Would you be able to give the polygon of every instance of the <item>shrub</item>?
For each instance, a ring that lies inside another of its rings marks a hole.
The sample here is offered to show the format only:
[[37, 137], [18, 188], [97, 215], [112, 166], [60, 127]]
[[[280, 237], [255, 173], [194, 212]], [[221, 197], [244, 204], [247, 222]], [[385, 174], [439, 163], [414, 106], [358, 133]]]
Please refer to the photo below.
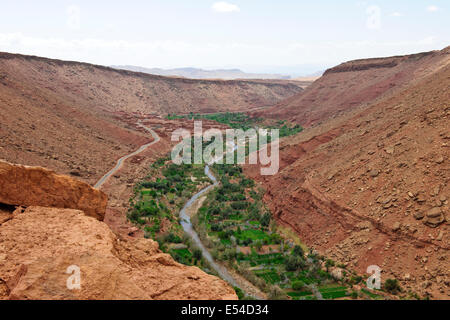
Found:
[[248, 203], [244, 201], [239, 201], [241, 202], [235, 202], [231, 203], [231, 207], [235, 210], [242, 210], [247, 208], [249, 204]]
[[170, 233], [164, 238], [165, 242], [174, 243], [181, 243], [182, 241], [180, 237], [172, 233]]
[[304, 257], [304, 252], [302, 248], [300, 246], [296, 245], [293, 250], [292, 253], [295, 256], [300, 257]]
[[304, 268], [306, 264], [302, 258], [294, 256], [291, 256], [286, 259], [285, 266], [287, 271], [296, 271]]
[[243, 178], [241, 181], [241, 185], [246, 188], [249, 187], [251, 188], [255, 186], [255, 182], [251, 179]]
[[325, 263], [326, 270], [328, 271], [330, 267], [334, 267], [335, 266], [335, 262], [329, 259], [327, 259]]
[[265, 227], [268, 227], [270, 225], [271, 215], [269, 212], [266, 212], [265, 214], [261, 216], [260, 221], [261, 225]]
[[236, 287], [234, 287], [234, 289], [239, 300], [243, 300], [245, 298], [245, 294], [244, 293], [240, 288]]
[[269, 292], [269, 300], [283, 300], [287, 299], [287, 297], [286, 295], [280, 287], [276, 286], [271, 286]]
[[400, 284], [399, 286], [398, 280], [394, 279], [387, 279], [385, 282], [384, 287], [387, 291], [393, 294], [396, 294], [401, 291]]
[[295, 281], [292, 285], [292, 289], [296, 291], [300, 291], [304, 290], [305, 286], [305, 283], [302, 281]]
[[246, 196], [244, 194], [240, 194], [240, 193], [238, 194], [232, 194], [231, 197], [231, 201], [244, 201], [246, 200]]
[[221, 193], [217, 193], [216, 196], [216, 200], [220, 202], [225, 202], [229, 200], [227, 196], [225, 194]]
[[223, 230], [223, 226], [220, 224], [212, 224], [211, 227], [211, 231], [215, 232], [219, 232]]
[[360, 276], [353, 276], [351, 279], [351, 283], [354, 284], [358, 284], [362, 281], [362, 277]]
[[194, 259], [199, 260], [202, 258], [202, 251], [199, 249], [197, 248], [193, 250], [193, 255]]

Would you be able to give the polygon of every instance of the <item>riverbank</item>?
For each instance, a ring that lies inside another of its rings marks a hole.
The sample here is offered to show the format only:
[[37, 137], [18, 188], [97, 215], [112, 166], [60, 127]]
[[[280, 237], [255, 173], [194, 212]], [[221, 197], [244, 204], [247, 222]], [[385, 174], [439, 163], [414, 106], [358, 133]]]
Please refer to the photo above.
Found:
[[297, 244], [284, 233], [280, 234], [270, 212], [261, 200], [264, 192], [252, 179], [244, 177], [241, 166], [212, 164], [211, 168], [207, 165], [174, 165], [168, 157], [157, 160], [152, 167], [147, 178], [135, 187], [135, 195], [130, 201], [129, 219], [141, 226], [147, 236], [157, 240], [162, 250], [171, 254], [178, 262], [189, 265], [195, 265], [210, 273], [218, 275], [235, 287], [253, 297], [275, 299], [343, 299], [356, 298], [363, 292], [358, 289], [363, 279], [346, 268]]

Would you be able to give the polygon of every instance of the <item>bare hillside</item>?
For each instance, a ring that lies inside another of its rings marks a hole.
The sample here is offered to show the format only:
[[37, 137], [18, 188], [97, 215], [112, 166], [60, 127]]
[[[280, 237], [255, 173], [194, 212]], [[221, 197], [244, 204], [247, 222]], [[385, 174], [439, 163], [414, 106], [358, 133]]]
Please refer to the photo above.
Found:
[[323, 76], [302, 92], [275, 105], [274, 107], [256, 112], [255, 115], [267, 117], [292, 120], [304, 126], [316, 125], [329, 118], [367, 105], [392, 94], [435, 72], [449, 63], [450, 59], [450, 46], [442, 50], [404, 56], [358, 60], [347, 62], [326, 71]]

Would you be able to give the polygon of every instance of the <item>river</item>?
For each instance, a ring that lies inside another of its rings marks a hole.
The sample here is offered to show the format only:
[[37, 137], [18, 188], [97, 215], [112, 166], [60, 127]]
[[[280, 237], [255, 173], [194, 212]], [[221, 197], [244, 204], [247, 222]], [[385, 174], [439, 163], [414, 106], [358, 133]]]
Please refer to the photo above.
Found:
[[[215, 261], [210, 253], [204, 245], [196, 232], [193, 228], [190, 217], [187, 212], [189, 208], [191, 208], [200, 197], [219, 185], [217, 179], [211, 172], [210, 167], [213, 163], [217, 162], [222, 158], [216, 158], [205, 166], [205, 173], [213, 183], [213, 184], [203, 189], [191, 197], [180, 212], [181, 224], [185, 232], [191, 237], [195, 244], [201, 251], [203, 256], [208, 262], [211, 267], [217, 272], [219, 276], [233, 286], [241, 289], [248, 296], [258, 299], [263, 299], [262, 294], [254, 295], [250, 294], [245, 288], [250, 286], [253, 287], [254, 291], [259, 292], [260, 291], [250, 284], [242, 285], [245, 280], [237, 276], [233, 276], [226, 267], [215, 262]], [[148, 144], [142, 146], [136, 151], [121, 158], [117, 161], [116, 166], [107, 173], [98, 181], [94, 187], [98, 189], [102, 187], [103, 185], [109, 178], [120, 170], [126, 160], [144, 151], [144, 150], [160, 141], [159, 135], [150, 128], [145, 126], [140, 121], [136, 124], [153, 135], [154, 141]], [[231, 152], [234, 152], [238, 147], [234, 145]]]

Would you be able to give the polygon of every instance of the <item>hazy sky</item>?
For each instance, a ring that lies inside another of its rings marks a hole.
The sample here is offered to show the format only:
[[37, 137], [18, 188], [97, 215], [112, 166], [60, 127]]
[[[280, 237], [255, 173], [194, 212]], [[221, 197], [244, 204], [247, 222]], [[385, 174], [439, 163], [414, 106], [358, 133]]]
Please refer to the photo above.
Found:
[[0, 0], [0, 51], [12, 52], [88, 62], [106, 65], [121, 64], [166, 68], [187, 66], [209, 68], [226, 67], [241, 68], [247, 71], [276, 72], [313, 71], [321, 66], [331, 66], [350, 59], [411, 53], [439, 49], [450, 45], [450, 0], [398, 0], [358, 1], [336, 0], [231, 0], [226, 2], [203, 0], [129, 0], [125, 1], [105, 0], [53, 0]]

